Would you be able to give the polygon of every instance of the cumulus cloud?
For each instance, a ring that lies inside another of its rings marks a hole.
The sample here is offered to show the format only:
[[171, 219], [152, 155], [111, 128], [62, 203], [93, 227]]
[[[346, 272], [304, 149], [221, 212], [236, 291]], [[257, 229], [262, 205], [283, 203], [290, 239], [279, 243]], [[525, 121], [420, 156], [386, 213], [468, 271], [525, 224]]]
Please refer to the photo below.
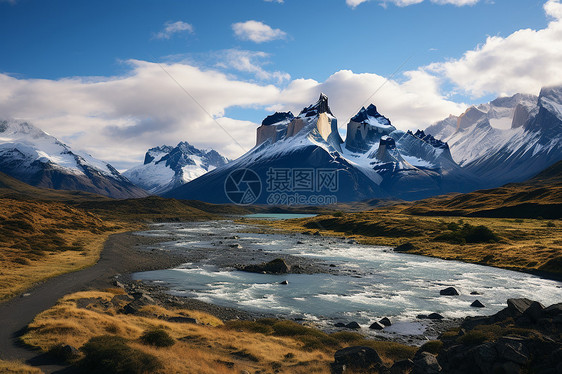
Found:
[[261, 51], [252, 51], [236, 49], [229, 49], [218, 53], [221, 60], [220, 65], [232, 68], [238, 71], [250, 73], [254, 75], [257, 79], [264, 80], [273, 80], [279, 83], [281, 83], [291, 78], [288, 73], [279, 71], [269, 71], [264, 68], [264, 66], [270, 63], [269, 54]]
[[[245, 82], [215, 70], [204, 70], [186, 63], [159, 64], [131, 59], [129, 72], [121, 77], [94, 78], [73, 78], [57, 80], [19, 79], [0, 73], [0, 112], [2, 116], [28, 120], [77, 149], [82, 149], [99, 158], [110, 162], [119, 168], [127, 168], [141, 162], [145, 151], [151, 147], [163, 144], [175, 145], [184, 139], [199, 147], [213, 148], [234, 159], [255, 144], [255, 130], [258, 124], [225, 116], [226, 109], [236, 107], [292, 110], [297, 112], [317, 99], [320, 92], [329, 94], [332, 108], [343, 128], [349, 118], [356, 113], [360, 105], [385, 81], [384, 77], [374, 74], [356, 74], [347, 70], [338, 71], [323, 82], [307, 79], [291, 80], [283, 90], [275, 85]], [[389, 81], [373, 101], [385, 115], [389, 116], [399, 128], [420, 127], [449, 114], [462, 112], [463, 107], [440, 96], [435, 78], [427, 74], [413, 72], [404, 83]], [[180, 88], [178, 84], [190, 93], [196, 102]], [[221, 126], [230, 134], [232, 138], [223, 131]]]
[[190, 33], [194, 33], [194, 28], [191, 24], [181, 21], [171, 22], [173, 21], [167, 21], [164, 25], [163, 30], [154, 35], [154, 38], [159, 39], [170, 39], [173, 35], [184, 32]]
[[239, 39], [244, 40], [252, 41], [256, 43], [261, 43], [270, 41], [278, 39], [284, 39], [287, 34], [283, 31], [279, 29], [274, 29], [268, 25], [258, 21], [252, 20], [248, 20], [250, 21], [235, 23], [231, 26], [235, 34]]
[[517, 31], [506, 37], [494, 36], [488, 37], [485, 43], [472, 50], [466, 52], [461, 59], [440, 63], [429, 65], [426, 70], [431, 73], [441, 75], [451, 80], [460, 90], [468, 93], [474, 97], [479, 97], [485, 94], [501, 94], [506, 95], [518, 92], [537, 93], [542, 86], [562, 83], [562, 5], [559, 0], [549, 0], [544, 6], [546, 14], [554, 18], [547, 28], [539, 30], [525, 29]]
[[[473, 5], [479, 2], [481, 0], [429, 0], [433, 3], [441, 5], [449, 4], [459, 6]], [[388, 4], [393, 4], [397, 6], [402, 7], [421, 3], [425, 0], [377, 0], [381, 5], [385, 6]], [[346, 4], [351, 7], [354, 8], [361, 4], [371, 0], [346, 0]]]
[[264, 0], [267, 2], [273, 2], [280, 3], [284, 3], [284, 0]]

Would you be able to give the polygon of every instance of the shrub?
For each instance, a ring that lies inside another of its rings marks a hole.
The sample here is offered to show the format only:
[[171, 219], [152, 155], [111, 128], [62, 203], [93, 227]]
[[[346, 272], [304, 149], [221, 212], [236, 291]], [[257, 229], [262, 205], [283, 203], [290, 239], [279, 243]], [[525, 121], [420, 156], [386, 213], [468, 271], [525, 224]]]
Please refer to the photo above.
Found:
[[437, 355], [441, 349], [443, 345], [443, 342], [438, 340], [434, 340], [424, 343], [419, 349], [423, 352], [428, 352]]
[[337, 211], [333, 213], [332, 216], [335, 217], [343, 217], [343, 212], [339, 211]]
[[339, 331], [341, 332], [332, 333], [330, 336], [340, 342], [347, 343], [355, 342], [364, 339], [364, 336], [361, 334], [356, 332], [344, 331]]
[[161, 329], [154, 329], [156, 330], [146, 331], [141, 337], [141, 341], [145, 344], [154, 346], [159, 347], [168, 347], [174, 345], [175, 341], [165, 330]]
[[85, 356], [79, 363], [80, 368], [85, 371], [93, 373], [116, 374], [139, 374], [152, 372], [162, 367], [160, 361], [154, 356], [132, 348], [127, 345], [127, 340], [120, 337], [108, 335], [104, 335], [92, 338], [80, 349], [84, 352]]
[[434, 240], [439, 241], [448, 242], [454, 244], [477, 243], [496, 242], [500, 239], [492, 230], [487, 227], [482, 225], [478, 226], [473, 226], [469, 224], [464, 224], [462, 228], [441, 234], [434, 238]]

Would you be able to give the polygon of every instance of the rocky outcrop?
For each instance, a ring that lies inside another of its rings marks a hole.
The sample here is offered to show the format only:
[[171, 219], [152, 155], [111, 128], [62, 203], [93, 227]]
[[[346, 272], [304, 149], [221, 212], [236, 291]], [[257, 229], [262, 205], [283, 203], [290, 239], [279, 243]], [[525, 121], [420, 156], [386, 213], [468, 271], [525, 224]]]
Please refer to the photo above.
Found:
[[332, 363], [332, 373], [337, 374], [344, 373], [348, 371], [361, 371], [374, 372], [382, 366], [382, 360], [377, 352], [373, 348], [362, 346], [354, 346], [338, 350], [334, 355], [334, 363]]
[[461, 374], [516, 373], [526, 372], [541, 373], [557, 373], [562, 372], [562, 344], [560, 338], [562, 331], [562, 304], [556, 304], [546, 308], [540, 303], [527, 299], [508, 299], [508, 307], [489, 317], [479, 317], [467, 318], [456, 335], [443, 338], [444, 345], [437, 357], [438, 362], [444, 372], [452, 372]]

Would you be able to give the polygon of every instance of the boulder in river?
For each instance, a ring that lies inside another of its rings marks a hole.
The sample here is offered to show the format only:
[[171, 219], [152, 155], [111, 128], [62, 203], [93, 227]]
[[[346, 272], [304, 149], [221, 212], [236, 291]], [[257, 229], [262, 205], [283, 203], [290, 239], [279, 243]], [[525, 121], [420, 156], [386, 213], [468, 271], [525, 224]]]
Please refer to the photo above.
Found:
[[281, 282], [278, 284], [284, 285], [288, 285], [289, 284], [288, 280], [285, 280]]
[[486, 306], [478, 300], [476, 300], [469, 306], [479, 308], [483, 308]]
[[380, 320], [379, 319], [379, 323], [387, 327], [392, 325], [392, 324], [389, 318], [385, 317]]
[[357, 322], [353, 321], [345, 325], [346, 328], [351, 329], [360, 329], [360, 325]]
[[459, 295], [459, 292], [453, 287], [449, 287], [440, 291], [440, 295], [449, 296], [455, 296]]
[[385, 326], [383, 325], [379, 322], [373, 322], [369, 327], [369, 329], [376, 330], [383, 330]]
[[280, 258], [278, 258], [269, 262], [260, 264], [253, 264], [239, 267], [239, 270], [256, 273], [281, 274], [285, 274], [289, 272], [290, 268], [284, 260]]

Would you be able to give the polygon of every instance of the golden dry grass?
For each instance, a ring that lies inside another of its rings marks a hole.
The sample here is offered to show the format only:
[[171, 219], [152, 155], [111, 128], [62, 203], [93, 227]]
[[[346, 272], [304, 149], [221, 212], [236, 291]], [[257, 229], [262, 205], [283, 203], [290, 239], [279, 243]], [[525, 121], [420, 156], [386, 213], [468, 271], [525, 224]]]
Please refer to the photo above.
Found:
[[0, 373], [7, 374], [40, 374], [44, 373], [40, 369], [29, 366], [20, 362], [14, 361], [8, 361], [0, 360]]
[[127, 231], [141, 226], [126, 223], [102, 221], [95, 215], [59, 202], [22, 201], [16, 199], [0, 198], [0, 300], [9, 298], [20, 293], [34, 284], [45, 279], [93, 265], [98, 259], [106, 239], [112, 233]]
[[[225, 328], [220, 320], [206, 313], [187, 310], [169, 310], [156, 306], [149, 306], [144, 308], [141, 315], [125, 315], [117, 312], [118, 307], [105, 307], [115, 297], [115, 292], [89, 291], [69, 295], [60, 300], [56, 306], [38, 315], [29, 326], [29, 332], [21, 338], [25, 343], [46, 351], [58, 344], [69, 344], [79, 348], [92, 337], [107, 334], [120, 336], [131, 341], [131, 346], [157, 357], [164, 363], [161, 373], [240, 373], [241, 370], [271, 372], [278, 370], [282, 373], [327, 373], [334, 353], [323, 350], [302, 350], [303, 343], [288, 337], [278, 337]], [[155, 328], [161, 328], [168, 332], [177, 342], [174, 346], [167, 348], [155, 348], [141, 344], [139, 339], [143, 332]], [[198, 320], [200, 324], [174, 323], [157, 318], [162, 316], [189, 316]], [[84, 308], [78, 307], [76, 302], [81, 299], [97, 299], [100, 303], [94, 303]]]
[[[410, 242], [414, 247], [407, 252], [446, 259], [485, 264], [491, 266], [523, 271], [538, 270], [558, 274], [562, 274], [562, 220], [517, 219], [462, 217], [448, 217], [418, 216], [402, 213], [403, 206], [396, 206], [391, 208], [383, 208], [361, 213], [338, 214], [338, 216], [327, 215], [304, 219], [285, 221], [263, 221], [259, 223], [279, 230], [310, 233], [318, 231], [323, 235], [352, 237], [365, 244], [396, 246]], [[491, 243], [454, 244], [435, 240], [438, 235], [450, 231], [447, 226], [451, 223], [462, 224], [466, 223], [475, 226], [483, 225], [491, 229], [500, 238], [499, 242]]]

